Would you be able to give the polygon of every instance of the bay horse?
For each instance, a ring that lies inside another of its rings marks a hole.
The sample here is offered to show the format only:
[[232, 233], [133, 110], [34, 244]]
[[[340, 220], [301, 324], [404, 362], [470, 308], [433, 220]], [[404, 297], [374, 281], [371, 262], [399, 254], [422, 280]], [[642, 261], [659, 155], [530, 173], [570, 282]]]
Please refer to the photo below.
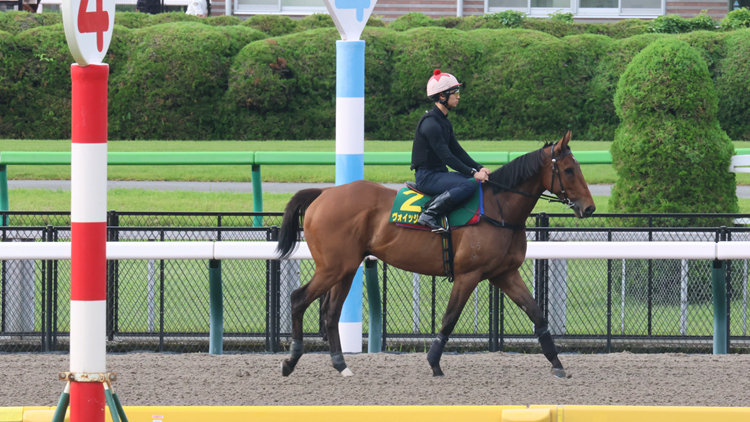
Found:
[[[402, 228], [388, 221], [397, 191], [369, 181], [357, 181], [332, 188], [302, 190], [295, 194], [285, 208], [277, 250], [281, 259], [289, 256], [299, 240], [300, 216], [304, 215], [304, 235], [316, 266], [312, 279], [291, 294], [292, 334], [291, 357], [281, 362], [282, 376], [290, 376], [303, 353], [303, 316], [310, 304], [327, 293], [324, 316], [333, 367], [344, 376], [353, 376], [343, 357], [338, 328], [339, 318], [355, 274], [365, 257], [372, 255], [390, 265], [409, 272], [438, 276], [444, 276], [441, 236], [427, 231]], [[519, 157], [490, 174], [488, 182], [482, 184], [485, 213], [480, 223], [453, 231], [454, 265], [454, 281], [440, 331], [427, 353], [427, 360], [435, 376], [443, 376], [440, 361], [445, 346], [467, 301], [480, 281], [487, 280], [502, 291], [526, 313], [535, 326], [535, 333], [545, 356], [552, 364], [552, 374], [560, 379], [566, 377], [544, 315], [523, 281], [519, 269], [525, 258], [527, 245], [525, 223], [538, 200], [545, 190], [556, 195], [556, 199], [569, 205], [578, 218], [590, 217], [596, 208], [579, 165], [568, 145], [572, 134], [569, 130], [561, 140]]]

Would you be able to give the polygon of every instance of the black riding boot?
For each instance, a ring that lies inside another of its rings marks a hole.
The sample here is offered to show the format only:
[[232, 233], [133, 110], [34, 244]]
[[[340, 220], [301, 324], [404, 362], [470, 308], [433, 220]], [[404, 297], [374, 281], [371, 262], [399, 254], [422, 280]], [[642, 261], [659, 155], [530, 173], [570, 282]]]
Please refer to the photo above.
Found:
[[418, 224], [428, 226], [435, 232], [441, 232], [446, 231], [441, 224], [442, 217], [448, 213], [452, 209], [453, 201], [450, 193], [446, 191], [433, 199], [433, 200], [429, 207], [423, 211], [418, 220]]

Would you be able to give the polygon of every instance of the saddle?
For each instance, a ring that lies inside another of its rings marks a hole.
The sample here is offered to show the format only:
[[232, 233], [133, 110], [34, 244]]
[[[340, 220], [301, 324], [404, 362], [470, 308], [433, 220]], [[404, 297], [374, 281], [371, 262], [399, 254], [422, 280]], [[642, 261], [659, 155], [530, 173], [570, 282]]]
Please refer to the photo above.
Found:
[[[442, 256], [445, 275], [453, 282], [453, 257], [452, 230], [468, 225], [475, 224], [480, 221], [480, 216], [484, 213], [481, 189], [477, 189], [475, 193], [471, 198], [448, 215], [443, 217], [443, 225], [447, 230], [441, 233], [442, 241]], [[417, 224], [420, 213], [429, 206], [432, 200], [430, 196], [418, 191], [414, 182], [406, 181], [406, 186], [398, 192], [390, 214], [389, 221], [394, 222], [398, 226], [422, 230], [432, 230], [428, 227]]]
[[[389, 218], [389, 222], [394, 222], [397, 226], [410, 228], [420, 230], [432, 230], [428, 227], [417, 224], [420, 213], [430, 205], [432, 197], [421, 192], [417, 189], [415, 182], [407, 181], [404, 188], [400, 189], [397, 194], [392, 207]], [[447, 224], [445, 227], [453, 230], [468, 225], [477, 224], [480, 220], [480, 215], [484, 213], [482, 193], [481, 195], [481, 189], [477, 189], [474, 195], [447, 216]]]

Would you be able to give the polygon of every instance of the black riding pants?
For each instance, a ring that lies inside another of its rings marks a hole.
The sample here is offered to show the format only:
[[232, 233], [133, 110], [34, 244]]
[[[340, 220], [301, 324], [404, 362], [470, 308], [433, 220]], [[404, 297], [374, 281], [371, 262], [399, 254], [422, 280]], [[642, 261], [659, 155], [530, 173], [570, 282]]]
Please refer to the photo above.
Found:
[[470, 178], [457, 172], [451, 172], [435, 170], [421, 169], [416, 170], [416, 184], [419, 191], [431, 196], [436, 196], [448, 190], [455, 206], [460, 204], [471, 197], [479, 185]]

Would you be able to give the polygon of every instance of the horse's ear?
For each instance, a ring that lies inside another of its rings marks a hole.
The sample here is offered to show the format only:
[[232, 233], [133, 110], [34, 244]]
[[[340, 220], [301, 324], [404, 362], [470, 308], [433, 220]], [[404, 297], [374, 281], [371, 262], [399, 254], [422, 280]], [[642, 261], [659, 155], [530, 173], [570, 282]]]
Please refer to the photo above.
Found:
[[552, 153], [553, 156], [557, 156], [559, 154], [567, 147], [570, 140], [572, 136], [572, 132], [569, 130], [560, 141], [555, 144]]

